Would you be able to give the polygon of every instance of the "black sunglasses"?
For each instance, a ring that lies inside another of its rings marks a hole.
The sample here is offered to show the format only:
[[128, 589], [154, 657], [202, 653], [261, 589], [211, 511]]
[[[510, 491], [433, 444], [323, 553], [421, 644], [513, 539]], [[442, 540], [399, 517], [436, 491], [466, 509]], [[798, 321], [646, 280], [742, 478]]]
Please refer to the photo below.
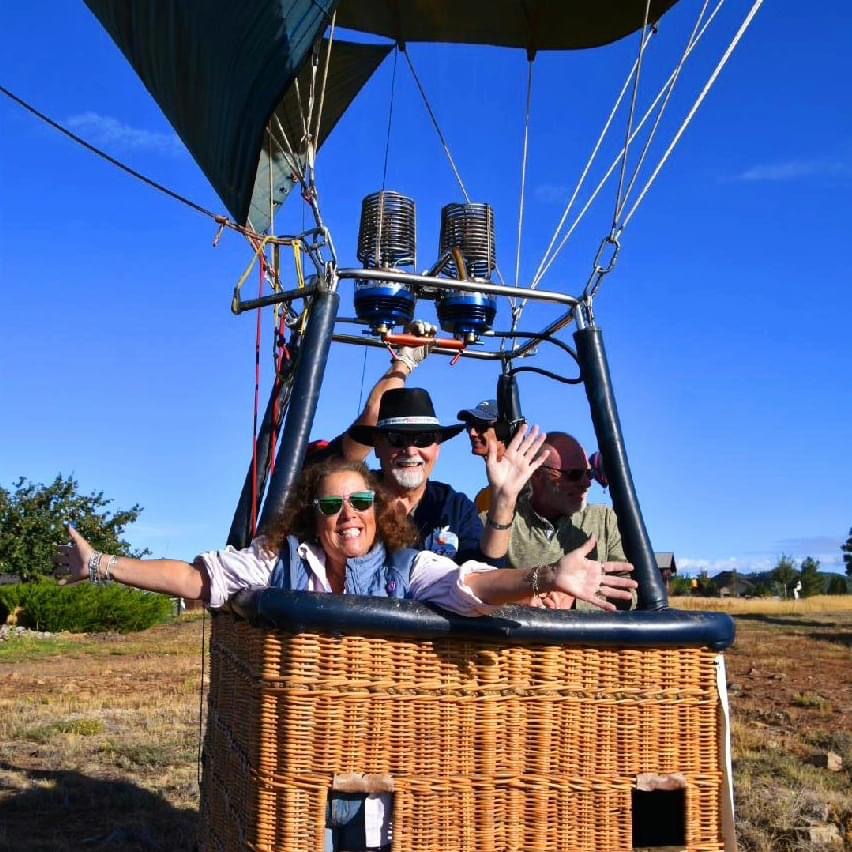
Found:
[[411, 446], [419, 448], [424, 448], [432, 445], [438, 442], [438, 433], [431, 431], [416, 432], [394, 431], [388, 431], [383, 433], [390, 446], [394, 448], [403, 448]]
[[577, 482], [586, 476], [590, 479], [594, 478], [591, 468], [578, 468], [565, 470], [547, 465], [541, 465], [542, 469], [552, 471], [558, 474], [560, 479], [564, 479], [570, 482]]
[[368, 510], [373, 506], [375, 499], [375, 493], [371, 490], [367, 491], [354, 492], [346, 496], [328, 496], [314, 499], [313, 503], [317, 508], [321, 514], [330, 517], [337, 515], [342, 509], [345, 500], [355, 511], [362, 512]]
[[473, 418], [467, 420], [466, 427], [469, 430], [473, 430], [483, 435], [488, 429], [495, 426], [495, 421], [481, 420]]

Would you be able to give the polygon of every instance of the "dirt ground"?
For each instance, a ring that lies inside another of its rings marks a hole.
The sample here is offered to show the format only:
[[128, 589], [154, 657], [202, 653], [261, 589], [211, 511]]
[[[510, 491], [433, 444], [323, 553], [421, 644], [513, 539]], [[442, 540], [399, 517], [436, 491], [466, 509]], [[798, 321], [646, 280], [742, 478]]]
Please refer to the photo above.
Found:
[[852, 732], [852, 614], [836, 616], [809, 615], [805, 617], [752, 615], [737, 616], [737, 642], [727, 654], [729, 694], [738, 719], [784, 734], [808, 726]]
[[[726, 654], [733, 723], [734, 770], [739, 848], [756, 852], [784, 852], [792, 850], [852, 849], [852, 614], [833, 615], [811, 614], [801, 616], [741, 615], [737, 617], [737, 642]], [[818, 765], [831, 752], [843, 761], [839, 771]]]
[[[201, 619], [159, 627], [135, 636], [69, 637], [39, 645], [0, 648], [0, 850], [192, 850], [197, 818], [197, 772], [202, 623]], [[738, 640], [727, 656], [734, 739], [735, 775], [740, 849], [762, 852], [852, 848], [852, 615], [818, 615], [799, 616], [747, 615], [737, 617]], [[821, 845], [812, 839], [811, 827], [833, 826], [840, 843]], [[809, 763], [830, 751], [841, 756], [843, 767], [838, 773]]]

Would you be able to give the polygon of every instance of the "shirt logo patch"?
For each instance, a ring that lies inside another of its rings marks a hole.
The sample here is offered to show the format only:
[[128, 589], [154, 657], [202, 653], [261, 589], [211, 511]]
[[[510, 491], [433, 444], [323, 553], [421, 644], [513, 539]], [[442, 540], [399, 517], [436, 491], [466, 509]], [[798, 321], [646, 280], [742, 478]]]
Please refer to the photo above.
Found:
[[447, 526], [434, 529], [432, 533], [427, 537], [424, 543], [424, 549], [431, 551], [437, 554], [453, 558], [458, 553], [459, 537]]

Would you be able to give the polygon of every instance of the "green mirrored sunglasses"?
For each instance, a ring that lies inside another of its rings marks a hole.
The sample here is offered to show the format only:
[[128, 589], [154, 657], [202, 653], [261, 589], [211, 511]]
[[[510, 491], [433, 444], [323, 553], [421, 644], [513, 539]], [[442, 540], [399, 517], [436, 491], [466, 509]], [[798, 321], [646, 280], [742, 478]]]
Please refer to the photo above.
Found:
[[368, 510], [373, 506], [375, 498], [375, 494], [372, 490], [355, 492], [345, 496], [329, 496], [317, 498], [313, 501], [319, 512], [328, 517], [337, 515], [342, 509], [344, 501], [356, 511], [362, 512]]

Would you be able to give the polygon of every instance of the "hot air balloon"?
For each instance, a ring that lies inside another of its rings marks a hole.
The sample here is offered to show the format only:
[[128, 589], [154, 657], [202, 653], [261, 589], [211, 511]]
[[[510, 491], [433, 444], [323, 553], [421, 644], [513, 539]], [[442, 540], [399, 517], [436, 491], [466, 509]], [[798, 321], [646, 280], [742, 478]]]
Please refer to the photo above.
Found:
[[[235, 290], [234, 312], [278, 304], [289, 336], [287, 364], [281, 362], [259, 442], [263, 455], [251, 465], [228, 540], [243, 547], [253, 534], [257, 498], [265, 492], [262, 519], [279, 511], [303, 463], [330, 346], [412, 343], [396, 330], [413, 318], [415, 305], [433, 301], [443, 337], [414, 339], [443, 354], [495, 362], [501, 418], [521, 420], [516, 377], [535, 350], [573, 323], [575, 349], [558, 341], [579, 367], [579, 376], [564, 382], [584, 384], [622, 535], [640, 585], [638, 611], [614, 616], [565, 615], [516, 607], [474, 623], [405, 601], [313, 596], [272, 589], [243, 594], [214, 623], [200, 840], [202, 849], [336, 849], [327, 822], [333, 796], [392, 795], [393, 850], [582, 850], [666, 846], [703, 850], [734, 849], [724, 672], [720, 652], [734, 640], [728, 616], [671, 611], [633, 486], [603, 342], [593, 309], [597, 290], [615, 263], [624, 226], [636, 208], [621, 207], [600, 244], [586, 287], [576, 295], [529, 285], [496, 283], [495, 210], [486, 202], [469, 198], [443, 206], [439, 244], [426, 273], [417, 273], [415, 200], [384, 187], [364, 198], [357, 244], [359, 267], [343, 268], [323, 213], [317, 163], [319, 150], [380, 64], [416, 43], [478, 44], [525, 52], [531, 64], [540, 52], [600, 48], [639, 32], [640, 53], [620, 99], [638, 78], [644, 46], [674, 1], [434, 0], [260, 0], [144, 3], [85, 0], [176, 130], [230, 213], [228, 225], [243, 230], [277, 286], [279, 250], [294, 248], [299, 258], [299, 286], [248, 302]], [[301, 234], [274, 235], [274, 212], [293, 195], [311, 211], [312, 225]], [[517, 322], [528, 299], [554, 305], [555, 317], [537, 333], [520, 332]], [[346, 332], [339, 316], [341, 284], [351, 281], [359, 336]], [[511, 300], [511, 329], [494, 329], [498, 301]], [[277, 464], [267, 485], [272, 437], [280, 433]], [[684, 51], [686, 58], [702, 32], [706, 3]], [[631, 107], [626, 138], [636, 129]]]

